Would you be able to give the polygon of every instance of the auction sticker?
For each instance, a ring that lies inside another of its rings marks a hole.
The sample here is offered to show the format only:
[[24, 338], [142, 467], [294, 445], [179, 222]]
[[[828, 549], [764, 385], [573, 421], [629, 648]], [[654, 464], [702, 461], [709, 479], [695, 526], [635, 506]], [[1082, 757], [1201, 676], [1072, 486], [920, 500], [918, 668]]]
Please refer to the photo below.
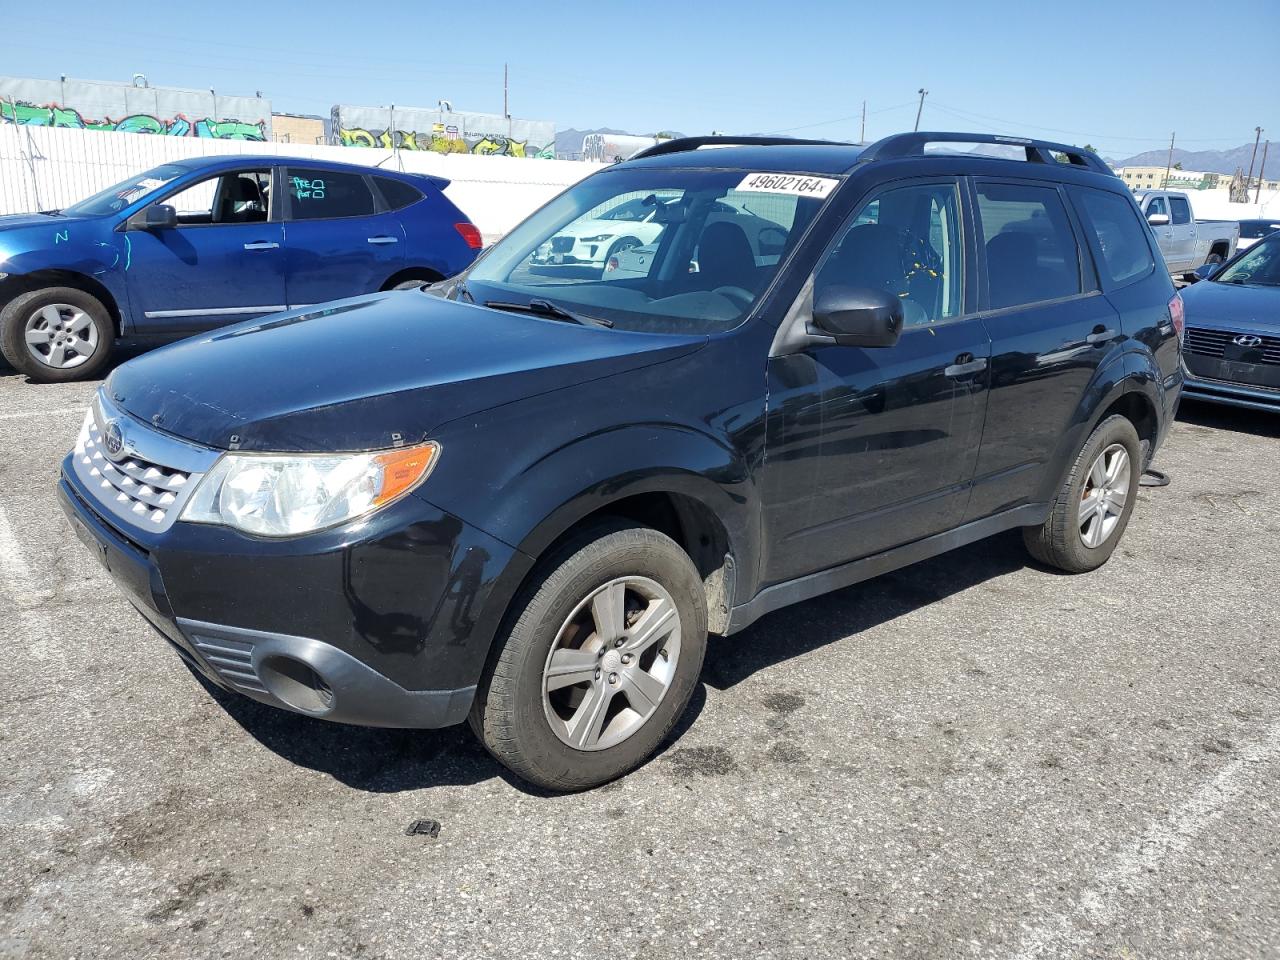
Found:
[[839, 185], [840, 181], [836, 179], [801, 175], [758, 172], [749, 174], [736, 187], [737, 191], [781, 194], [824, 199]]

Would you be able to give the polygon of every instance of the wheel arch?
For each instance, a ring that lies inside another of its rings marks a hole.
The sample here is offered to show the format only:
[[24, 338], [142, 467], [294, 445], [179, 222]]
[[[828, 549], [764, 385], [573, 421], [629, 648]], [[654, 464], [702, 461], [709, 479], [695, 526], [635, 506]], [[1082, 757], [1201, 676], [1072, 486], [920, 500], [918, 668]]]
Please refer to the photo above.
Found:
[[80, 290], [93, 296], [104, 304], [111, 318], [116, 337], [122, 336], [123, 316], [118, 302], [111, 290], [99, 280], [87, 274], [71, 270], [50, 268], [38, 270], [27, 273], [12, 275], [0, 282], [0, 307], [7, 304], [20, 295], [49, 287], [68, 287]]
[[422, 280], [428, 283], [438, 282], [446, 278], [444, 273], [434, 267], [426, 266], [413, 266], [399, 270], [386, 279], [380, 287], [380, 291], [387, 291], [392, 289], [399, 283], [414, 280]]

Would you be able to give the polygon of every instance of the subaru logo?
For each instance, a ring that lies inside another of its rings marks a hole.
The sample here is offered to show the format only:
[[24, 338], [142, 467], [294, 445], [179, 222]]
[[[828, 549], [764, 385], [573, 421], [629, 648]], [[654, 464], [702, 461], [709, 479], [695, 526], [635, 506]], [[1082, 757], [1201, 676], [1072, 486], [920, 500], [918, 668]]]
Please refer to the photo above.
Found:
[[1232, 342], [1236, 345], [1241, 347], [1248, 348], [1256, 347], [1261, 345], [1263, 341], [1260, 336], [1248, 334], [1244, 334], [1235, 337]]
[[110, 420], [107, 425], [104, 433], [103, 444], [106, 454], [113, 459], [117, 458], [122, 452], [124, 445], [122, 431], [118, 420]]

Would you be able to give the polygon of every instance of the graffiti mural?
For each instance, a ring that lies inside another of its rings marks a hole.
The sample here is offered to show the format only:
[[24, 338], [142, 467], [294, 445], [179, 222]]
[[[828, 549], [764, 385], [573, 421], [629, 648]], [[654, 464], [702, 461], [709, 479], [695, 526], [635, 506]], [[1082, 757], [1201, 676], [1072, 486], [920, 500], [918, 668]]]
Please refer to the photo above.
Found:
[[412, 108], [358, 107], [338, 105], [332, 109], [332, 125], [336, 143], [342, 146], [518, 157], [525, 158], [554, 158], [555, 126], [551, 122], [519, 120], [490, 115]]
[[259, 141], [271, 140], [270, 103], [260, 98], [226, 97], [210, 92], [69, 80], [48, 81], [0, 77], [0, 123], [36, 126], [135, 133], [170, 136]]
[[136, 114], [117, 120], [106, 118], [98, 120], [84, 118], [77, 110], [52, 104], [38, 105], [20, 102], [0, 101], [0, 121], [25, 125], [176, 136], [192, 136], [219, 139], [263, 141], [267, 139], [263, 122], [247, 123], [236, 120], [217, 120], [207, 117], [193, 121], [182, 115], [164, 119], [146, 114]]

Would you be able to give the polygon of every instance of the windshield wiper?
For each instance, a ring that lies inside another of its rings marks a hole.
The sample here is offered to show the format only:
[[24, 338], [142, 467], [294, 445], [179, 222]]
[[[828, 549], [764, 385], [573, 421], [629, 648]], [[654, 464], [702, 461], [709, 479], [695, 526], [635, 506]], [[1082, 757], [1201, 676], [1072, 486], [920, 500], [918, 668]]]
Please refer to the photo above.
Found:
[[526, 303], [495, 301], [485, 301], [484, 306], [494, 309], [515, 312], [530, 313], [544, 318], [576, 323], [581, 325], [611, 328], [615, 325], [608, 319], [590, 317], [567, 310], [547, 300], [536, 298]]

